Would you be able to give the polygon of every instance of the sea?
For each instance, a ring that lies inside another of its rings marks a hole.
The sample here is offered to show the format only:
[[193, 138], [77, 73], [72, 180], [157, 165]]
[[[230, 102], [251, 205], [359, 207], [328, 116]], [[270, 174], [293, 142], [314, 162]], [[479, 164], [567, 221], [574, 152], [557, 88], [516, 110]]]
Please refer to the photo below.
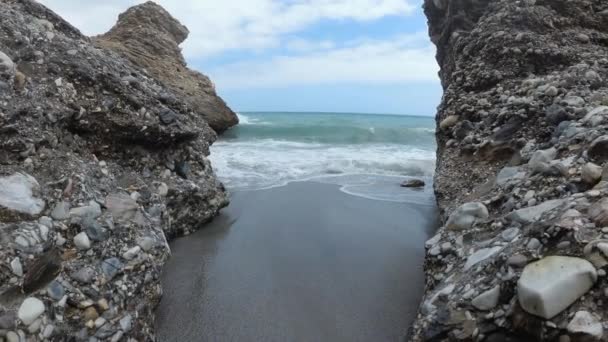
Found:
[[[282, 186], [291, 182], [308, 181], [338, 185], [342, 191], [348, 194], [375, 200], [433, 205], [432, 181], [435, 167], [436, 150], [435, 135], [435, 122], [433, 117], [378, 114], [267, 112], [246, 112], [238, 114], [241, 123], [226, 132], [212, 145], [210, 158], [214, 169], [229, 191], [259, 190]], [[422, 189], [406, 189], [399, 186], [401, 182], [414, 178], [425, 180], [426, 186]]]

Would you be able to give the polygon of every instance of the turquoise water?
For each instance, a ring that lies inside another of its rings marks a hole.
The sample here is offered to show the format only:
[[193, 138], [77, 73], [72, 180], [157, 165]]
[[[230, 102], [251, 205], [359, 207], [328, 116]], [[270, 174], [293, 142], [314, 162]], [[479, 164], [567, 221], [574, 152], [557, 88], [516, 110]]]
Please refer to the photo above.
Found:
[[245, 113], [240, 115], [241, 119], [241, 124], [225, 134], [224, 139], [237, 141], [267, 139], [311, 143], [340, 144], [396, 144], [414, 146], [430, 149], [434, 149], [435, 143], [434, 139], [435, 123], [432, 118], [411, 116], [331, 113]]
[[[331, 113], [239, 113], [240, 124], [226, 132], [212, 147], [211, 161], [218, 175], [230, 190], [249, 190], [269, 188], [284, 185], [290, 182], [308, 180], [341, 185], [344, 192], [373, 199], [406, 202], [432, 200], [431, 182], [435, 164], [435, 118], [398, 115]], [[426, 191], [407, 191], [398, 186], [399, 182], [412, 177], [427, 179]]]

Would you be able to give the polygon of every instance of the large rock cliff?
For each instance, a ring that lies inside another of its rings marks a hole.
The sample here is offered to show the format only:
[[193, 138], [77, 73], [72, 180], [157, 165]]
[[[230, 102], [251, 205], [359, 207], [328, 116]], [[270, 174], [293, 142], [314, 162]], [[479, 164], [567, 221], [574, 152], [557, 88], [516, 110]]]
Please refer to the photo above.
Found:
[[117, 23], [108, 33], [95, 38], [95, 43], [99, 46], [114, 50], [148, 72], [152, 76], [171, 89], [174, 94], [182, 99], [197, 114], [202, 116], [216, 132], [220, 133], [237, 124], [238, 120], [236, 115], [216, 93], [214, 85], [208, 77], [187, 67], [179, 46], [189, 35], [188, 29], [171, 16], [168, 12], [154, 2], [150, 1], [131, 8], [120, 15]]
[[[212, 218], [228, 201], [223, 187], [216, 179], [206, 155], [216, 135], [199, 111], [193, 109], [191, 101], [147, 71], [119, 54], [99, 47], [58, 16], [33, 0], [2, 0], [0, 4], [0, 340], [15, 341], [125, 340], [129, 337], [142, 342], [154, 339], [153, 310], [161, 295], [160, 271], [169, 253], [167, 238], [193, 231]], [[177, 27], [175, 22], [163, 17], [156, 26], [166, 24], [167, 36]], [[186, 38], [184, 29], [174, 33], [176, 40]]]
[[608, 203], [605, 197], [608, 191], [608, 1], [599, 0], [425, 0], [424, 9], [429, 21], [430, 36], [436, 47], [444, 95], [437, 114], [438, 159], [435, 188], [444, 223], [436, 236], [427, 242], [427, 289], [417, 320], [409, 335], [413, 341], [579, 341], [608, 340], [602, 324], [608, 320], [608, 311], [604, 308], [607, 292], [606, 267], [608, 263]]

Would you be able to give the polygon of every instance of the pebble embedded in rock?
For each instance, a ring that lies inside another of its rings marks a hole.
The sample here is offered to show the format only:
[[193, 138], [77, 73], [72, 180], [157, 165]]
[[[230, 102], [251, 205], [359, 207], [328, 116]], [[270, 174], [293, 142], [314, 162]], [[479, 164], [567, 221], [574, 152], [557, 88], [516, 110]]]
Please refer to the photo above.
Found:
[[440, 122], [440, 129], [444, 130], [450, 128], [458, 123], [459, 119], [459, 116], [455, 115], [450, 115]]
[[20, 277], [23, 276], [23, 268], [20, 259], [17, 257], [15, 257], [10, 263], [12, 271], [14, 274]]
[[484, 292], [478, 296], [473, 299], [471, 303], [473, 306], [479, 310], [486, 311], [490, 310], [494, 308], [498, 305], [500, 294], [500, 286], [498, 285], [491, 289]]
[[123, 255], [123, 258], [127, 260], [131, 260], [135, 258], [140, 252], [141, 251], [141, 247], [139, 246], [135, 246], [126, 251]]
[[10, 57], [4, 53], [5, 52], [0, 51], [0, 75], [4, 75], [9, 77], [9, 78], [13, 76], [15, 74], [16, 68], [14, 63]]
[[521, 231], [517, 228], [512, 227], [514, 228], [509, 228], [503, 231], [501, 234], [502, 239], [506, 241], [506, 242], [510, 242], [516, 238], [519, 234], [520, 232]]
[[29, 297], [24, 300], [20, 307], [18, 311], [18, 317], [25, 325], [29, 325], [33, 323], [38, 317], [44, 313], [45, 309], [44, 303], [38, 299], [34, 297]]
[[587, 183], [591, 185], [595, 185], [596, 184], [600, 181], [602, 177], [603, 169], [602, 167], [596, 164], [592, 163], [588, 163], [583, 166], [581, 173], [582, 179]]
[[507, 259], [507, 264], [510, 266], [518, 268], [524, 267], [527, 263], [528, 262], [528, 258], [524, 255], [520, 254], [517, 254], [513, 255]]
[[603, 327], [601, 322], [595, 317], [587, 311], [578, 311], [569, 323], [567, 327], [568, 332], [572, 334], [580, 334], [590, 336], [598, 340], [603, 337]]
[[105, 202], [106, 207], [107, 207], [116, 221], [121, 222], [134, 222], [140, 224], [144, 224], [144, 219], [139, 209], [139, 206], [135, 200], [134, 200], [128, 195], [124, 193], [115, 193], [107, 196]]
[[97, 202], [93, 201], [92, 201], [88, 204], [90, 205], [74, 208], [73, 207], [70, 211], [70, 216], [75, 216], [81, 218], [87, 217], [93, 219], [97, 218], [102, 215], [101, 207]]
[[16, 323], [17, 317], [14, 311], [8, 311], [10, 312], [5, 312], [1, 314], [0, 315], [0, 330], [8, 330], [13, 329], [16, 325]]
[[89, 306], [91, 307], [86, 308], [83, 314], [83, 317], [85, 322], [92, 321], [96, 320], [99, 316], [99, 315], [96, 309], [92, 306]]
[[81, 232], [74, 237], [74, 243], [77, 248], [81, 250], [87, 250], [91, 247], [91, 243], [89, 239], [89, 238], [85, 232]]
[[153, 238], [149, 237], [144, 237], [137, 240], [138, 247], [139, 245], [143, 251], [148, 252], [153, 249], [155, 245], [155, 241]]
[[536, 151], [532, 156], [528, 164], [531, 170], [536, 173], [542, 173], [546, 171], [550, 168], [550, 162], [557, 156], [557, 151], [554, 147], [549, 149]]
[[88, 284], [92, 283], [96, 274], [94, 270], [90, 267], [84, 267], [71, 274], [70, 275], [71, 278], [79, 282], [84, 284]]
[[62, 299], [65, 294], [65, 291], [63, 286], [57, 281], [52, 281], [47, 288], [47, 292], [50, 298], [51, 298], [56, 301], [58, 301]]
[[120, 319], [119, 323], [122, 330], [122, 331], [127, 332], [128, 332], [131, 330], [132, 326], [132, 316], [129, 314]]
[[45, 206], [44, 200], [35, 197], [33, 194], [40, 187], [35, 178], [29, 175], [21, 173], [16, 173], [7, 177], [0, 177], [0, 206], [20, 213], [32, 215], [37, 215], [42, 212]]
[[580, 258], [560, 256], [550, 256], [527, 265], [524, 269], [518, 283], [518, 296], [521, 307], [527, 312], [546, 319], [550, 319], [561, 312], [577, 300], [591, 288], [597, 279], [597, 273], [595, 267], [588, 261]]
[[598, 163], [602, 163], [608, 160], [608, 135], [604, 135], [594, 140], [587, 151], [588, 156], [593, 160]]
[[604, 198], [592, 205], [589, 209], [588, 213], [590, 218], [594, 221], [596, 225], [601, 227], [608, 226], [608, 198]]
[[486, 248], [478, 250], [468, 257], [466, 262], [464, 266], [464, 271], [468, 270], [475, 265], [486, 260], [490, 258], [500, 251], [503, 247], [497, 246], [496, 247]]
[[541, 218], [543, 214], [559, 207], [565, 203], [565, 201], [558, 199], [556, 200], [551, 200], [547, 201], [535, 206], [524, 208], [514, 211], [506, 216], [508, 219], [519, 222], [525, 224], [530, 223], [536, 221]]
[[51, 213], [51, 217], [55, 220], [59, 221], [68, 219], [70, 216], [70, 207], [68, 202], [62, 201], [58, 201], [60, 202], [57, 202], [53, 209]]
[[464, 204], [458, 208], [451, 214], [446, 223], [446, 228], [453, 230], [463, 230], [471, 228], [477, 221], [480, 221], [488, 218], [489, 214], [487, 208], [481, 203], [477, 202], [473, 202]]
[[158, 189], [158, 194], [162, 197], [163, 197], [167, 196], [169, 189], [166, 183], [163, 182], [159, 184]]
[[124, 266], [122, 262], [117, 258], [113, 257], [115, 258], [111, 258], [104, 260], [101, 264], [101, 268], [106, 278], [106, 279], [111, 280], [117, 273], [121, 271]]

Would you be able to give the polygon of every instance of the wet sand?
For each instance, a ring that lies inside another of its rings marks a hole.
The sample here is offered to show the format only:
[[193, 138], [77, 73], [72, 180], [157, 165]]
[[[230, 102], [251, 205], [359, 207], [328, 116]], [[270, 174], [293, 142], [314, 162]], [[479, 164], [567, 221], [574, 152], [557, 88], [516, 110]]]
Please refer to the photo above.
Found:
[[414, 318], [423, 290], [423, 271], [424, 243], [435, 230], [435, 207], [369, 200], [341, 193], [336, 186], [305, 181], [274, 189], [234, 193], [230, 206], [214, 221], [197, 233], [172, 243], [173, 254], [164, 271], [163, 278], [164, 296], [157, 312], [157, 329], [160, 341], [401, 341]]

